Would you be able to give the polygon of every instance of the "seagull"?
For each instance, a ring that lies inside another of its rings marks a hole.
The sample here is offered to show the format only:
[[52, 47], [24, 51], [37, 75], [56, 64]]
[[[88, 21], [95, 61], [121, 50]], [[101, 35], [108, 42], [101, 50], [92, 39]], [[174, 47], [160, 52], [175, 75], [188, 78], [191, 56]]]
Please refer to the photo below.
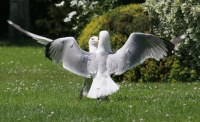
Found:
[[[83, 96], [87, 96], [88, 93], [92, 83], [92, 78], [85, 78], [84, 86], [83, 87], [80, 93], [80, 97], [79, 95], [80, 99], [82, 99]], [[88, 45], [89, 43], [89, 51], [90, 53], [95, 52], [98, 46], [98, 37], [96, 36], [92, 36], [89, 40]]]
[[[83, 87], [80, 93], [80, 100], [83, 96], [87, 96], [88, 93], [91, 87], [92, 83], [92, 79], [90, 78], [85, 78], [85, 82]], [[89, 52], [95, 52], [98, 46], [98, 37], [96, 36], [92, 36], [94, 37], [90, 39], [89, 42]], [[171, 43], [175, 45], [175, 46], [174, 50], [177, 51], [179, 46], [180, 46], [181, 42], [187, 37], [185, 36], [187, 35], [183, 34], [182, 35], [177, 37], [170, 40]], [[102, 100], [106, 98], [107, 96], [103, 97], [101, 97]]]
[[87, 94], [88, 98], [96, 99], [108, 96], [118, 91], [120, 86], [114, 82], [111, 77], [112, 74], [116, 75], [120, 75], [127, 71], [127, 70], [131, 69], [144, 62], [146, 59], [151, 58], [158, 60], [162, 59], [172, 52], [174, 49], [175, 45], [168, 41], [162, 40], [151, 34], [146, 34], [137, 32], [135, 33], [131, 33], [128, 39], [122, 47], [115, 52], [112, 51], [110, 44], [110, 36], [108, 31], [101, 31], [99, 34], [98, 44], [97, 49], [93, 52], [87, 52], [81, 49], [78, 45], [74, 37], [69, 37], [59, 38], [54, 40], [31, 33], [23, 30], [10, 21], [8, 23], [17, 29], [31, 37], [36, 40], [40, 43], [46, 45], [46, 57], [58, 63], [62, 63], [63, 67], [67, 70], [77, 75], [82, 76], [86, 78], [92, 78], [93, 80], [90, 88]]
[[[8, 19], [8, 23], [16, 29], [21, 32], [27, 35], [28, 36], [33, 38], [33, 39], [38, 41], [39, 43], [47, 46], [48, 44], [49, 43], [53, 41], [54, 40], [41, 36], [37, 35], [33, 33], [27, 31], [22, 28], [18, 25], [9, 20]], [[82, 96], [87, 96], [89, 90], [91, 86], [92, 81], [91, 78], [85, 78], [85, 82], [83, 87], [80, 93], [80, 98], [82, 98]], [[96, 48], [97, 50], [98, 42], [98, 38], [97, 36], [93, 36], [89, 39], [88, 43], [89, 41], [88, 45], [89, 43], [89, 52], [95, 52]], [[46, 51], [46, 56], [48, 56], [47, 49]]]

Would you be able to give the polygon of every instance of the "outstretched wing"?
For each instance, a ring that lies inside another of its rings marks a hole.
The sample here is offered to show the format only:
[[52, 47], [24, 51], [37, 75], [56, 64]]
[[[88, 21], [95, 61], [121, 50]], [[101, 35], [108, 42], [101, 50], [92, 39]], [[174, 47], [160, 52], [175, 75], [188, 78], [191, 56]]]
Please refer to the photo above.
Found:
[[66, 37], [64, 38], [60, 38], [46, 45], [46, 54], [48, 58], [58, 63], [60, 62], [62, 63], [64, 68], [70, 71], [75, 74], [79, 75], [80, 76], [87, 77], [89, 78], [91, 73], [94, 72], [87, 67], [92, 67], [93, 70], [97, 68], [96, 67], [95, 54], [86, 52], [79, 47], [76, 41], [73, 37]]
[[164, 41], [154, 36], [149, 34], [137, 33], [132, 33], [129, 37], [127, 41], [116, 53], [108, 55], [107, 62], [107, 68], [110, 74], [120, 75], [129, 69], [142, 63], [147, 59], [149, 58], [153, 58], [157, 60], [159, 60], [161, 59], [169, 53], [174, 49], [174, 45], [171, 43], [167, 41]]
[[76, 41], [73, 37], [69, 37], [61, 38], [54, 40], [34, 34], [25, 30], [19, 26], [13, 23], [12, 21], [8, 20], [8, 23], [16, 29], [30, 37], [31, 37], [36, 40], [40, 43], [46, 45], [46, 49], [45, 54], [46, 52], [46, 57], [58, 63], [62, 63], [64, 68], [70, 71], [75, 74], [80, 75], [78, 76], [88, 77], [88, 79], [91, 75], [92, 74], [96, 72], [96, 63], [95, 54], [89, 53], [82, 50], [78, 45]]
[[53, 40], [48, 38], [37, 35], [27, 31], [22, 28], [18, 25], [9, 20], [7, 20], [8, 23], [16, 29], [21, 32], [34, 39], [35, 40], [39, 41], [37, 42], [45, 45], [46, 45], [50, 42], [54, 41]]

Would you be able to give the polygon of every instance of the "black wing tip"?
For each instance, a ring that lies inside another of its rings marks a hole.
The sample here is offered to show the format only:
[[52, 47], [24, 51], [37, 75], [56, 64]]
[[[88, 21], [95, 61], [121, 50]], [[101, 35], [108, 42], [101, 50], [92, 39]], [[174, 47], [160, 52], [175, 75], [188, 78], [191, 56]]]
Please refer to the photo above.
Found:
[[169, 41], [163, 41], [167, 49], [167, 53], [168, 55], [172, 55], [175, 47], [175, 45]]
[[45, 57], [51, 60], [52, 60], [51, 56], [50, 55], [50, 49], [52, 42], [49, 42], [45, 47]]

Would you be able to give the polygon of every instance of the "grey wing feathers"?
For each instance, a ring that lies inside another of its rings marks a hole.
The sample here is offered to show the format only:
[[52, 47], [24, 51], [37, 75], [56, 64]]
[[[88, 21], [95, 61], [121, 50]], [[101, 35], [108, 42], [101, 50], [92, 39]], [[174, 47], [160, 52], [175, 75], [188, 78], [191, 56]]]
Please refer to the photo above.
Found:
[[60, 62], [62, 63], [64, 68], [70, 71], [75, 74], [79, 75], [80, 76], [86, 77], [90, 77], [90, 74], [87, 68], [88, 62], [88, 61], [92, 59], [90, 59], [92, 55], [92, 54], [89, 53], [82, 50], [78, 45], [76, 41], [73, 37], [68, 37], [64, 38], [61, 38], [54, 41], [46, 46], [46, 53], [49, 57], [52, 61], [53, 60], [58, 63]]
[[175, 45], [175, 49], [173, 50], [178, 50], [179, 47], [181, 43], [185, 41], [186, 35], [184, 34], [180, 36], [172, 39], [173, 40], [169, 41]]
[[184, 34], [182, 35], [172, 39], [173, 40], [169, 41], [175, 45], [179, 44], [179, 43], [183, 42], [186, 37], [186, 35]]
[[113, 74], [119, 75], [123, 73], [129, 69], [140, 64], [149, 58], [153, 58], [157, 60], [159, 60], [161, 59], [169, 53], [174, 49], [174, 45], [171, 43], [167, 41], [164, 41], [154, 36], [149, 34], [137, 33], [132, 33], [129, 37], [127, 41], [115, 54], [111, 54], [108, 56], [107, 63], [107, 67], [110, 73]]
[[62, 62], [62, 56], [64, 52], [63, 49], [64, 47], [63, 40], [59, 39], [55, 40], [54, 41], [47, 44], [45, 48], [45, 53], [46, 57], [50, 59], [51, 60], [56, 61], [54, 62], [58, 63]]
[[27, 31], [22, 28], [18, 25], [9, 20], [7, 20], [8, 23], [16, 29], [21, 32], [34, 39], [35, 40], [39, 41], [37, 42], [45, 45], [46, 45], [50, 42], [54, 41], [53, 40], [48, 38], [37, 35]]

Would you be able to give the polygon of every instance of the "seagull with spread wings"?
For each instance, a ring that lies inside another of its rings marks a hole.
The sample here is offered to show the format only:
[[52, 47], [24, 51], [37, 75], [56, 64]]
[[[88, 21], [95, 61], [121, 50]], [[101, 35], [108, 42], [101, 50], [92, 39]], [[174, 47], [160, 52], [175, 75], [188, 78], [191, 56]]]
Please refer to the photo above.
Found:
[[46, 45], [46, 56], [50, 59], [58, 63], [62, 63], [63, 67], [69, 71], [77, 75], [82, 76], [86, 78], [92, 78], [93, 80], [90, 88], [87, 94], [87, 97], [95, 99], [104, 97], [109, 95], [119, 90], [119, 86], [111, 79], [111, 74], [120, 75], [132, 68], [142, 63], [149, 58], [153, 58], [159, 60], [163, 58], [174, 49], [174, 44], [168, 41], [164, 41], [151, 34], [138, 33], [134, 33], [130, 34], [129, 38], [121, 48], [114, 53], [113, 52], [110, 46], [110, 36], [108, 31], [101, 31], [99, 35], [99, 40], [97, 48], [94, 52], [87, 52], [81, 49], [78, 45], [76, 41], [73, 37], [66, 37], [53, 40], [40, 36], [34, 34], [26, 31], [21, 28], [10, 21], [7, 22], [13, 26], [17, 29], [31, 37], [36, 40], [40, 43]]

